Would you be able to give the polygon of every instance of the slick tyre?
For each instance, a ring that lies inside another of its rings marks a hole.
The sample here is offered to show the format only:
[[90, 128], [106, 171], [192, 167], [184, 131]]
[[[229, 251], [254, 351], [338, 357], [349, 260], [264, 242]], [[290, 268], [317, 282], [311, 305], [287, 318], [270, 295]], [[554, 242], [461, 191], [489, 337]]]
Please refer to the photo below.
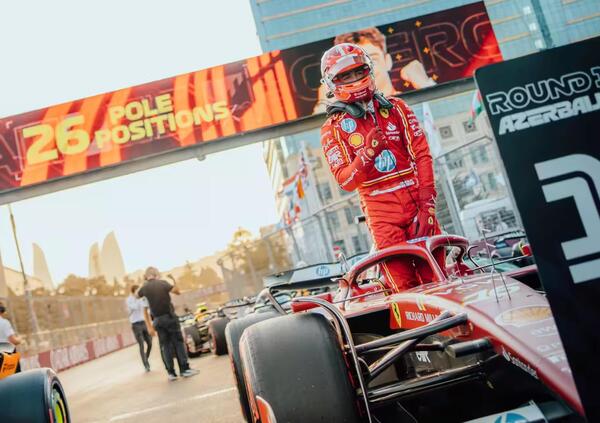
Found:
[[251, 314], [243, 318], [233, 320], [226, 326], [225, 335], [229, 356], [235, 379], [238, 392], [239, 400], [243, 416], [246, 421], [252, 422], [249, 405], [243, 375], [239, 349], [239, 341], [242, 335], [247, 328], [259, 322], [280, 316], [280, 314], [275, 312], [264, 312], [266, 313]]
[[226, 327], [229, 322], [229, 319], [225, 317], [221, 318], [216, 318], [208, 322], [208, 329], [210, 340], [210, 348], [212, 353], [218, 356], [227, 354], [228, 350], [225, 335], [225, 331]]
[[[194, 326], [188, 326], [183, 328], [183, 335], [186, 346], [187, 352], [190, 357], [198, 357], [201, 353], [202, 343], [202, 339], [199, 330]], [[190, 342], [193, 343], [196, 351], [192, 351], [189, 344]]]
[[265, 422], [275, 421], [292, 423], [315, 422], [337, 422], [356, 423], [360, 421], [355, 394], [337, 337], [330, 322], [320, 314], [307, 313], [298, 315], [290, 315], [256, 324], [246, 330], [240, 342], [240, 351], [251, 409], [256, 421]]
[[0, 422], [23, 423], [35, 422], [70, 423], [71, 419], [64, 390], [56, 374], [51, 369], [45, 368], [26, 371], [12, 375], [0, 381]]

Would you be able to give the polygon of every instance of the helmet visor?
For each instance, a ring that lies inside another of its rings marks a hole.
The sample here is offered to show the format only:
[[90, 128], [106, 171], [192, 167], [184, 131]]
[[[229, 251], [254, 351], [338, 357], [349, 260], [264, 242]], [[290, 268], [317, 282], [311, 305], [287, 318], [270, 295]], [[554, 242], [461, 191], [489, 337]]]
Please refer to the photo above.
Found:
[[353, 83], [362, 79], [369, 74], [370, 70], [369, 65], [362, 64], [339, 73], [333, 78], [333, 82], [337, 85], [341, 85]]
[[330, 68], [326, 70], [326, 75], [324, 76], [333, 81], [334, 77], [335, 77], [339, 74], [352, 69], [358, 67], [366, 65], [371, 69], [371, 65], [370, 60], [366, 56], [355, 54], [349, 54], [342, 57], [333, 64]]

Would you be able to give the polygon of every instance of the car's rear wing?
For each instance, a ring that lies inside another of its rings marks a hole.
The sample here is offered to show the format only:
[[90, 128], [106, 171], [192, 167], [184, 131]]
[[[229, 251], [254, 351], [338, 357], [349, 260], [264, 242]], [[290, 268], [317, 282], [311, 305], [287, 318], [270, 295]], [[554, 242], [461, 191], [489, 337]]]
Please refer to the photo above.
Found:
[[[263, 284], [266, 288], [281, 289], [307, 289], [334, 284], [333, 280], [344, 275], [348, 269], [344, 269], [342, 263], [336, 262], [334, 263], [321, 263], [281, 272], [263, 277]], [[368, 253], [360, 253], [347, 259], [348, 265], [352, 266], [356, 262], [365, 257]]]

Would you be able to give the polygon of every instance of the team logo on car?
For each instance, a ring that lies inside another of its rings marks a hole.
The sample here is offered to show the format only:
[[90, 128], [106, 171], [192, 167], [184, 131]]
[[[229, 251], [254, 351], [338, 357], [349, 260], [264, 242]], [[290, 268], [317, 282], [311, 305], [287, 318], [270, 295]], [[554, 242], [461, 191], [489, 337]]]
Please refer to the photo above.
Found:
[[316, 267], [316, 273], [318, 276], [323, 277], [327, 276], [330, 274], [330, 270], [328, 266], [324, 265], [323, 265]]
[[356, 148], [362, 146], [364, 141], [364, 137], [359, 133], [354, 133], [350, 135], [348, 140], [349, 144]]
[[509, 412], [510, 413], [500, 415], [494, 422], [495, 423], [520, 423], [530, 421], [529, 419], [528, 419], [524, 416], [520, 414]]
[[549, 306], [545, 305], [535, 305], [533, 306], [526, 306], [514, 308], [505, 311], [495, 318], [496, 323], [502, 326], [510, 325], [520, 327], [536, 323], [541, 321], [550, 319], [553, 317]]
[[389, 110], [386, 108], [380, 108], [379, 111], [380, 115], [384, 118], [388, 118], [389, 116]]
[[379, 172], [384, 173], [390, 172], [395, 169], [396, 165], [396, 160], [392, 152], [386, 149], [381, 152], [375, 159], [375, 167]]
[[341, 128], [344, 132], [349, 133], [353, 132], [356, 130], [357, 126], [356, 122], [352, 119], [350, 118], [346, 118], [342, 120], [340, 124]]

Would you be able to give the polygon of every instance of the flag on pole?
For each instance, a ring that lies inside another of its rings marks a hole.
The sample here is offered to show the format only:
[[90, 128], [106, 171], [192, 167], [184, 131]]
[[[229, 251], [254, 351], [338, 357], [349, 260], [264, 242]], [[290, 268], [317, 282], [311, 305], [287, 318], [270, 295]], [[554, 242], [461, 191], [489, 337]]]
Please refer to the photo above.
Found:
[[438, 157], [442, 154], [442, 147], [438, 136], [438, 132], [434, 120], [433, 115], [427, 101], [422, 104], [423, 116], [423, 124], [427, 139], [430, 149], [432, 156], [434, 159]]
[[481, 96], [479, 90], [476, 90], [473, 96], [471, 106], [471, 121], [474, 122], [478, 115], [482, 113], [483, 109], [482, 101]]
[[297, 195], [299, 199], [303, 199], [305, 196], [304, 187], [303, 189], [303, 184], [302, 180], [303, 178], [299, 176], [297, 182]]

